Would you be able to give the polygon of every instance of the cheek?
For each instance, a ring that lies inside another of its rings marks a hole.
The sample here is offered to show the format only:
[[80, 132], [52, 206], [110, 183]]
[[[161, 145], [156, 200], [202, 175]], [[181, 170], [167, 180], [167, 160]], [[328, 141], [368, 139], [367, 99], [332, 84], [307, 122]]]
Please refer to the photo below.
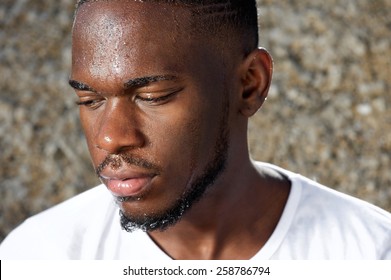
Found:
[[152, 145], [157, 152], [163, 155], [159, 158], [175, 158], [176, 161], [181, 161], [183, 165], [194, 160], [194, 155], [199, 148], [199, 144], [201, 136], [200, 133], [200, 117], [195, 110], [188, 110], [180, 108], [182, 109], [169, 111], [163, 116], [155, 117], [149, 130], [149, 137]]
[[92, 133], [91, 129], [92, 127], [91, 122], [91, 118], [88, 117], [88, 113], [87, 115], [82, 108], [80, 108], [79, 113], [80, 118], [80, 122], [82, 126], [87, 142], [88, 143], [89, 143], [92, 137], [91, 138]]
[[213, 138], [213, 124], [215, 120], [211, 119], [206, 113], [211, 110], [204, 104], [194, 101], [182, 104], [160, 116], [153, 118], [149, 136], [154, 149], [157, 153], [159, 158], [164, 164], [176, 169], [189, 170], [190, 173], [195, 169], [202, 169], [201, 161], [207, 160], [213, 152], [211, 148], [215, 142]]
[[98, 155], [98, 151], [96, 148], [96, 144], [94, 143], [95, 125], [96, 121], [94, 117], [89, 113], [84, 111], [86, 110], [81, 108], [79, 111], [80, 118], [80, 122], [82, 126], [86, 140], [89, 151], [94, 164], [95, 165], [96, 165], [98, 160], [96, 159]]

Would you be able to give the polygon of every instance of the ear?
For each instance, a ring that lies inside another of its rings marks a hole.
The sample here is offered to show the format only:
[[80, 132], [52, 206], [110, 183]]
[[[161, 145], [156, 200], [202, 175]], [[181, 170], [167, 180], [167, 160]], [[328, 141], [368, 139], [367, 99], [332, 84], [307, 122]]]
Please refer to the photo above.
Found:
[[239, 110], [241, 114], [247, 117], [250, 117], [256, 113], [266, 99], [271, 82], [273, 69], [273, 62], [269, 53], [265, 49], [261, 48], [253, 51], [243, 60], [241, 70], [241, 83], [240, 102], [240, 106]]

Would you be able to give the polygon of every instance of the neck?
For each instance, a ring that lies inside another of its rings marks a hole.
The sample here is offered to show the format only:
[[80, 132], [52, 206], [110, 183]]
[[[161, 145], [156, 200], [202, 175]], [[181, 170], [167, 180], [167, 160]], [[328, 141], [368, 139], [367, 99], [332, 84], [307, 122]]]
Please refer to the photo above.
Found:
[[267, 241], [277, 224], [284, 208], [289, 192], [289, 183], [279, 174], [271, 170], [258, 171], [248, 157], [247, 159], [228, 166], [223, 174], [197, 204], [192, 207], [176, 225], [162, 232], [151, 232], [150, 235], [161, 248], [169, 255], [175, 259], [247, 259], [252, 257]]

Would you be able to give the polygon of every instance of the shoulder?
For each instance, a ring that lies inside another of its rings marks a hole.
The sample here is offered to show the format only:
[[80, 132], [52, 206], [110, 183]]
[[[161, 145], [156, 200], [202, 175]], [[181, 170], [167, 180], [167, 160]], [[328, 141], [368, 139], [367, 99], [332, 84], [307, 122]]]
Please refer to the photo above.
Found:
[[[327, 214], [327, 216], [334, 216], [339, 219], [342, 217], [346, 216], [358, 218], [371, 218], [372, 221], [377, 222], [384, 223], [391, 226], [391, 214], [388, 212], [376, 206], [365, 201], [332, 189], [312, 180], [301, 175], [267, 163], [256, 163], [271, 168], [287, 177], [291, 183], [292, 187], [296, 193], [299, 193], [298, 208], [299, 211], [304, 211], [309, 210], [311, 212], [307, 214], [318, 218], [320, 214]], [[312, 211], [316, 208], [317, 212]]]
[[[343, 193], [322, 185], [302, 176], [298, 175], [294, 179], [296, 183], [301, 185], [301, 197], [299, 210], [305, 212], [305, 216], [322, 217], [329, 217], [333, 220], [343, 220], [344, 224], [355, 225], [362, 223], [373, 226], [380, 226], [391, 231], [391, 214], [384, 210], [376, 206], [365, 201]], [[318, 210], [315, 212], [312, 210]]]
[[108, 215], [108, 211], [114, 208], [114, 203], [104, 186], [100, 185], [63, 202], [36, 215], [29, 218], [9, 234], [0, 246], [0, 259], [45, 259], [50, 258], [61, 259], [65, 259], [69, 258], [69, 248], [73, 246], [75, 239], [79, 239], [86, 231], [96, 223], [97, 217], [104, 217]]
[[302, 181], [302, 194], [295, 221], [294, 229], [303, 230], [312, 235], [320, 247], [325, 247], [320, 250], [325, 251], [327, 246], [333, 247], [328, 253], [339, 259], [380, 259], [391, 258], [391, 214], [382, 209], [364, 201], [328, 188], [307, 179], [298, 177], [297, 180]]
[[284, 174], [291, 182], [292, 187], [289, 201], [289, 213], [283, 213], [290, 218], [286, 219], [290, 224], [283, 243], [287, 250], [298, 258], [314, 258], [321, 259], [325, 258], [340, 259], [391, 259], [391, 214], [384, 210], [367, 202], [334, 190], [302, 176], [272, 165], [266, 165]]

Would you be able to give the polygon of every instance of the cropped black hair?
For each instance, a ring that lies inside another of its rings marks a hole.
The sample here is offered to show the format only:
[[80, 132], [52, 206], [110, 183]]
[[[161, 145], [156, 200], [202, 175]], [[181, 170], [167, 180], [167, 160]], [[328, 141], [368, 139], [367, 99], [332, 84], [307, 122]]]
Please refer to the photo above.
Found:
[[[139, 2], [152, 2], [178, 5], [182, 5], [189, 8], [194, 16], [201, 24], [199, 32], [211, 31], [212, 35], [217, 35], [223, 30], [227, 30], [235, 32], [240, 36], [237, 37], [243, 47], [245, 52], [250, 52], [258, 46], [258, 23], [256, 1], [254, 0], [142, 0]], [[84, 3], [93, 2], [105, 1], [109, 2], [114, 0], [78, 0], [76, 7], [76, 12]]]

